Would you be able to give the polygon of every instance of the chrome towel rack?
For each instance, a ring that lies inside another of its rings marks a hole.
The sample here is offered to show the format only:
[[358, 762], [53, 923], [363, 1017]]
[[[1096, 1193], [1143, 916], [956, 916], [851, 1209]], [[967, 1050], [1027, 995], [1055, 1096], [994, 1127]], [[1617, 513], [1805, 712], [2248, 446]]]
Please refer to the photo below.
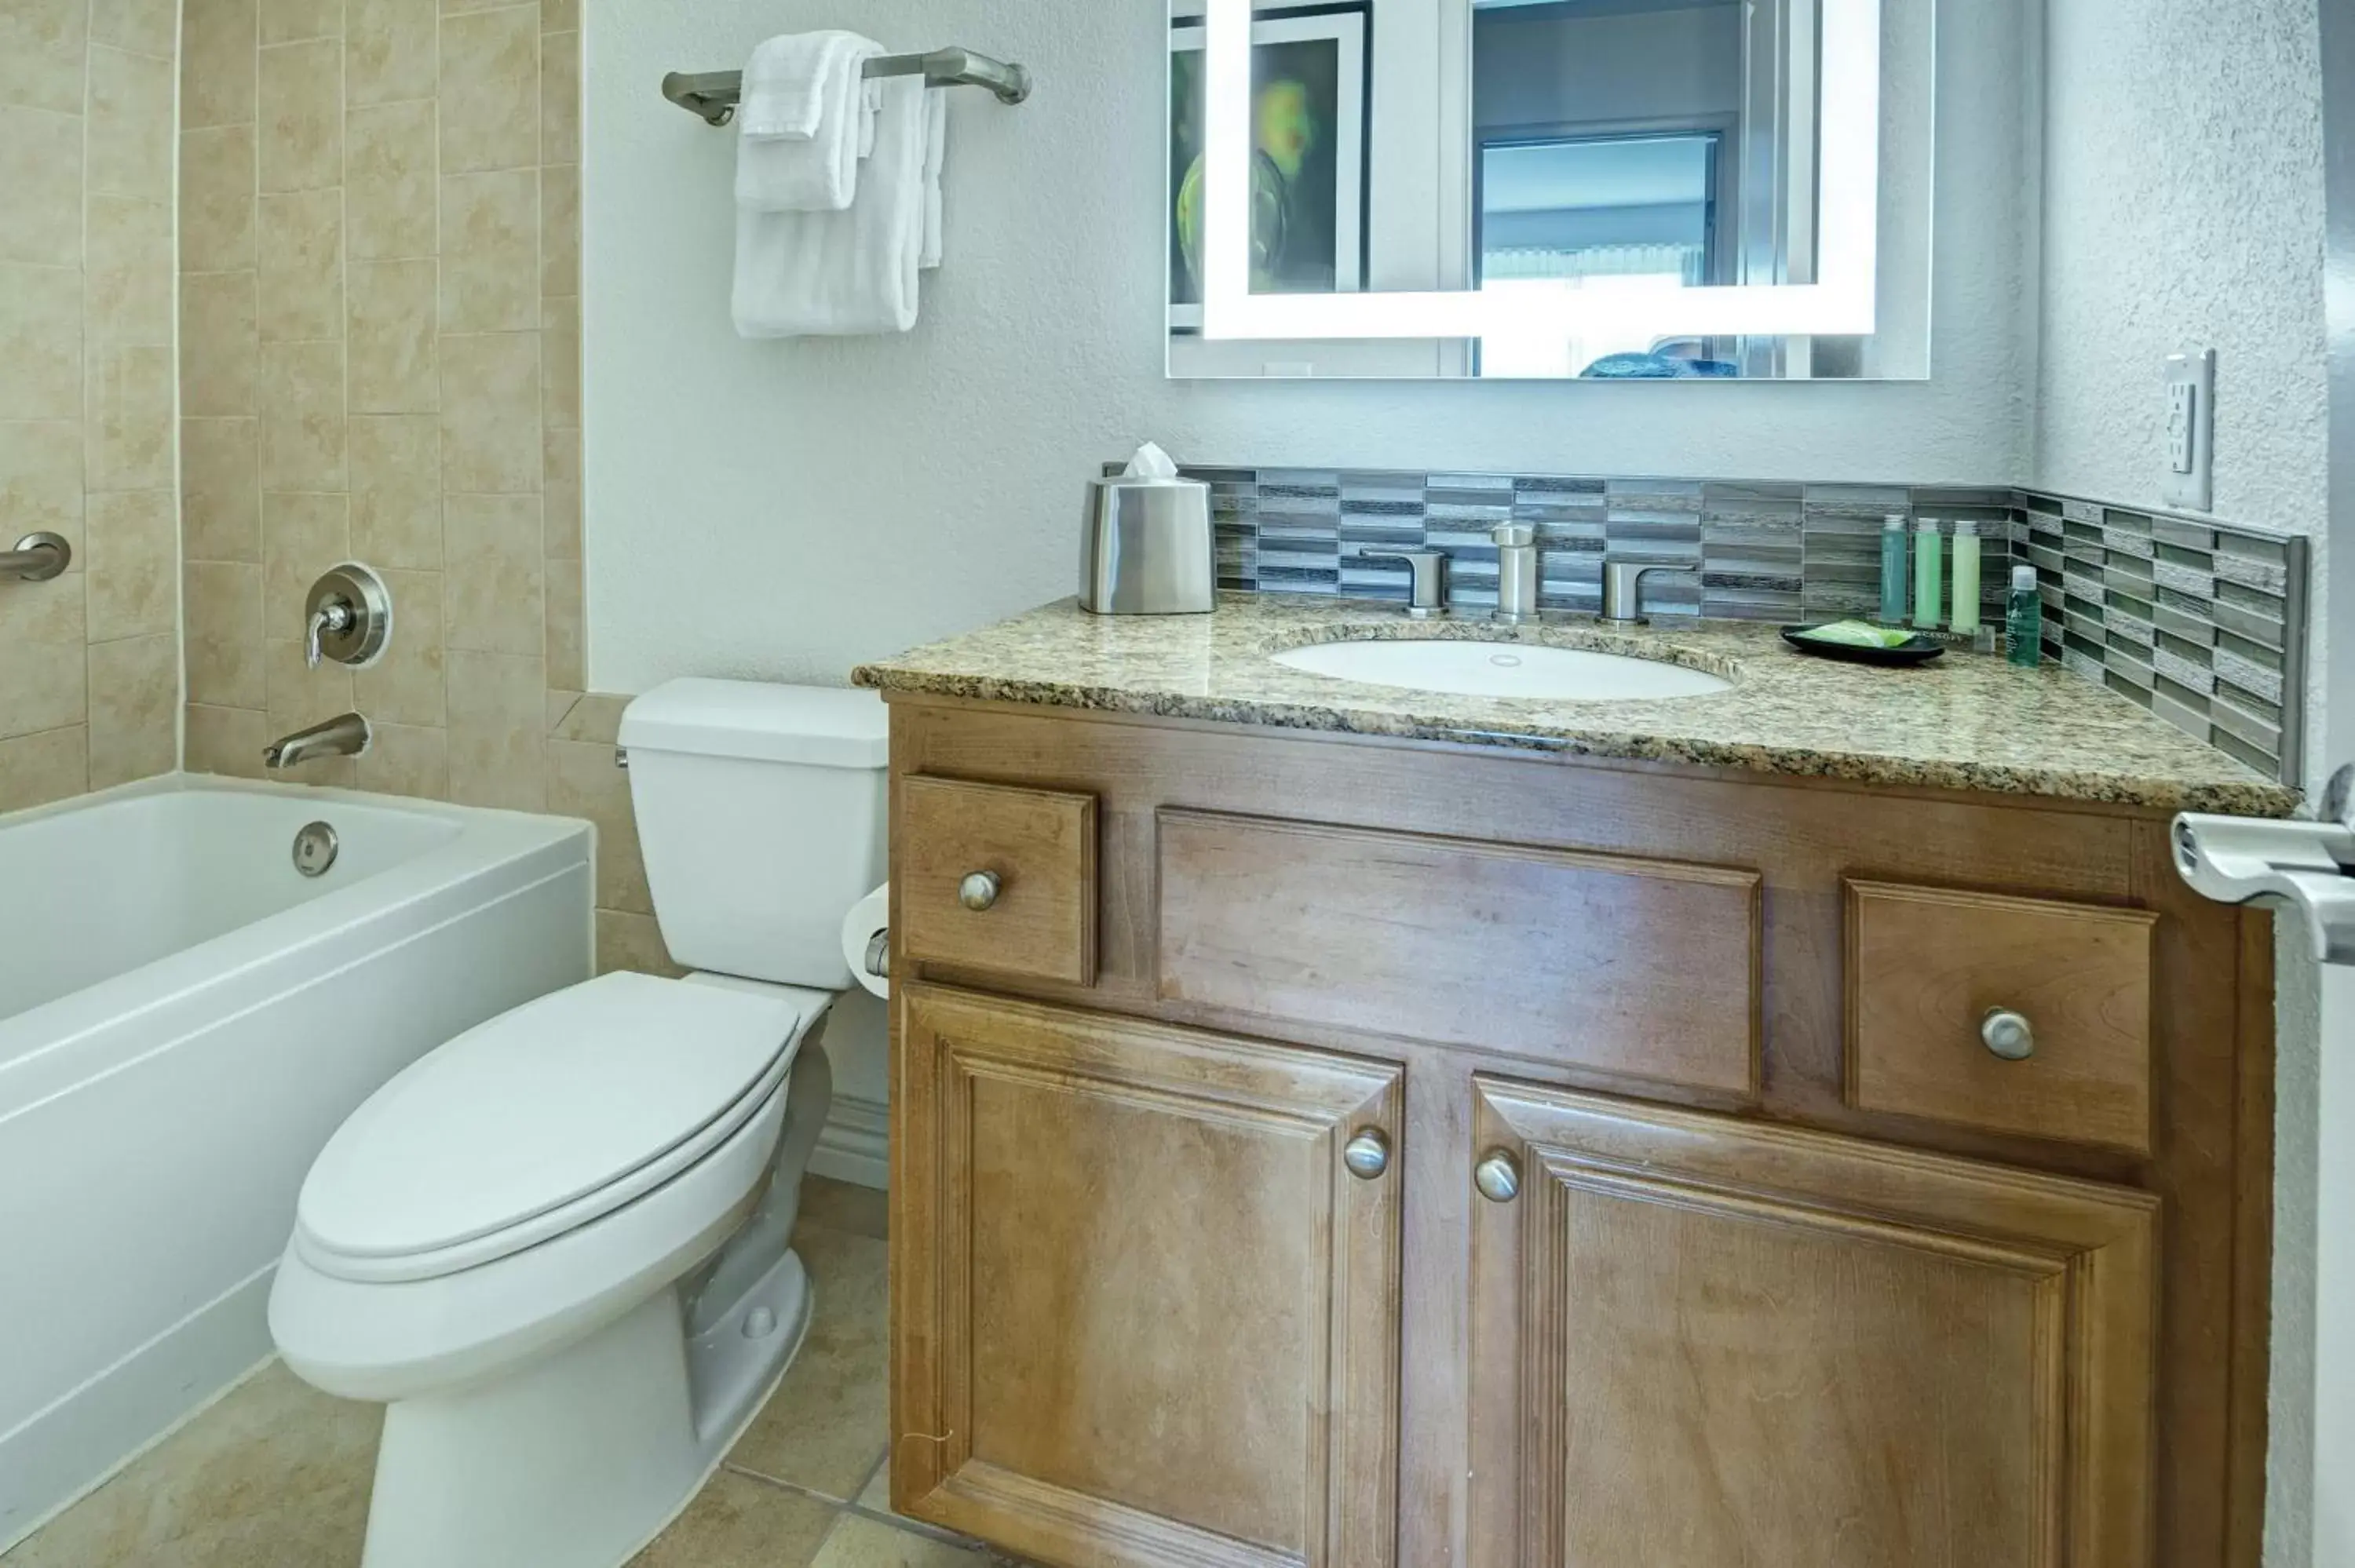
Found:
[[71, 561], [71, 548], [67, 540], [52, 532], [37, 532], [19, 539], [13, 549], [0, 552], [0, 578], [13, 578], [28, 582], [48, 581], [63, 574]]
[[[936, 51], [872, 57], [864, 62], [863, 74], [869, 78], [922, 75], [931, 87], [975, 86], [987, 88], [1004, 103], [1014, 106], [1026, 101], [1031, 90], [1031, 76], [1024, 66], [996, 60], [964, 48], [952, 47]], [[666, 99], [698, 114], [712, 126], [725, 126], [731, 120], [741, 95], [741, 71], [696, 73], [669, 72], [661, 83]]]

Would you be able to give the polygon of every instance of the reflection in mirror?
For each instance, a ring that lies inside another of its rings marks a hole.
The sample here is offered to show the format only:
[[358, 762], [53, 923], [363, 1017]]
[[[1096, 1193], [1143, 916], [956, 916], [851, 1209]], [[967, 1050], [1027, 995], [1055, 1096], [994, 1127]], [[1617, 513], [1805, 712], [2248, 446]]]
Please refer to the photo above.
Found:
[[1913, 379], [1928, 375], [1934, 0], [1373, 0], [1256, 8], [1247, 0], [1179, 0], [1170, 45], [1170, 373], [1178, 376], [1288, 375], [1620, 379]]

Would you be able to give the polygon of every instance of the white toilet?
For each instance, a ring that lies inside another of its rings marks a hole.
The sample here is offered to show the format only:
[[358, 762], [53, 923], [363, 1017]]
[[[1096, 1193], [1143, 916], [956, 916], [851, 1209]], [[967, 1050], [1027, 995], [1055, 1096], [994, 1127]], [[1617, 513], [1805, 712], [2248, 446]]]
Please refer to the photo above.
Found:
[[328, 1393], [388, 1404], [368, 1527], [364, 1568], [616, 1568], [682, 1509], [778, 1383], [807, 1328], [812, 1292], [789, 1243], [802, 1181], [831, 1098], [825, 1054], [804, 1044], [849, 977], [839, 922], [885, 876], [886, 710], [874, 694], [682, 680], [636, 700], [621, 728], [647, 872], [666, 942], [677, 961], [706, 971], [677, 982], [617, 973], [545, 997], [472, 1030], [417, 1062], [368, 1099], [333, 1137], [307, 1176], [269, 1305], [272, 1333], [291, 1370]]

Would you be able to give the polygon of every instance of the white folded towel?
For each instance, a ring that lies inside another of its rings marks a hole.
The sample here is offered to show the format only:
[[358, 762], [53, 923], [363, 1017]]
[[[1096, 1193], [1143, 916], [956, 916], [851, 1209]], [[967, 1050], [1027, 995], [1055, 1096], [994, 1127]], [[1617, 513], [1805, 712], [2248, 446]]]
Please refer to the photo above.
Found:
[[942, 260], [944, 213], [943, 188], [947, 117], [947, 95], [943, 90], [926, 93], [925, 114], [926, 149], [923, 168], [924, 202], [923, 230], [920, 268], [926, 270], [938, 269]]
[[829, 31], [772, 37], [758, 46], [745, 68], [737, 119], [740, 132], [735, 196], [740, 206], [762, 211], [840, 211], [850, 206], [856, 193], [868, 99], [862, 68], [865, 58], [883, 52], [880, 45], [850, 32]]
[[760, 212], [739, 207], [732, 310], [738, 333], [749, 338], [906, 332], [914, 326], [918, 311], [918, 272], [924, 234], [925, 88], [921, 78], [890, 79], [885, 85], [874, 153], [860, 173], [852, 207], [841, 212]]

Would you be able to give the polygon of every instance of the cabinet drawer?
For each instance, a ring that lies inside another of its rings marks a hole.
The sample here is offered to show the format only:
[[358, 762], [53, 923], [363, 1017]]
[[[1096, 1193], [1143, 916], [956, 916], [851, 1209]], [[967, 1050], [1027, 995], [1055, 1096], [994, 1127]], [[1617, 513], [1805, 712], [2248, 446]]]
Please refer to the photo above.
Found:
[[[1092, 796], [917, 777], [902, 780], [896, 833], [896, 908], [901, 954], [909, 960], [1090, 986], [1096, 969], [1097, 844], [1096, 802]], [[994, 878], [993, 896], [984, 908], [969, 907], [961, 894], [968, 877]]]
[[1540, 1063], [1750, 1097], [1757, 1089], [1760, 876], [1744, 870], [1166, 810], [1158, 817], [1159, 985], [1161, 996], [1266, 1017], [1478, 1048]]
[[[1850, 880], [1848, 889], [1848, 1088], [1851, 1103], [1862, 1109], [1921, 1117], [1987, 1129], [2147, 1153], [2150, 1146], [2151, 950], [2156, 916], [2141, 911]], [[1983, 1035], [1990, 1013], [2001, 1010], [2026, 1019], [2030, 1033], [2020, 1060], [1998, 1054]]]

